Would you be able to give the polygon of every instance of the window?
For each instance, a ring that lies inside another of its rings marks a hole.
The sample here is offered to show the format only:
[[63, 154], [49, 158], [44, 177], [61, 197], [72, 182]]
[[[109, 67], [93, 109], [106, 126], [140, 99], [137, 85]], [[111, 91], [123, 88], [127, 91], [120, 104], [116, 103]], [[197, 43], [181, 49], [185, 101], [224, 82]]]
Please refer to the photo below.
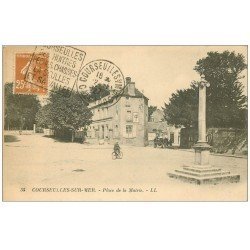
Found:
[[174, 133], [172, 131], [170, 134], [170, 139], [173, 144], [174, 142]]
[[132, 137], [133, 129], [133, 125], [126, 125], [126, 131], [127, 137]]
[[126, 121], [132, 121], [132, 112], [128, 110], [127, 113]]
[[126, 97], [125, 105], [126, 107], [130, 107], [130, 98], [128, 97]]
[[134, 112], [133, 115], [133, 122], [136, 122], [134, 123], [139, 122], [138, 112]]
[[127, 124], [124, 128], [123, 135], [125, 138], [135, 138], [136, 136], [136, 125], [132, 125], [130, 124], [128, 126]]
[[118, 138], [119, 134], [118, 127], [118, 125], [115, 125], [114, 130], [114, 138]]

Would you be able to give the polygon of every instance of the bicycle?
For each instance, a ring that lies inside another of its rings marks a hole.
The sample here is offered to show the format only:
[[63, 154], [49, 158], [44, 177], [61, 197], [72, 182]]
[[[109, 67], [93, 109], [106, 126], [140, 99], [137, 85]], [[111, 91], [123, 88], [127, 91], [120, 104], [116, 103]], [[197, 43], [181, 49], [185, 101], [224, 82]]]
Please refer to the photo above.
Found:
[[117, 152], [112, 152], [112, 158], [113, 160], [118, 159], [122, 159], [123, 155], [123, 154], [120, 150], [120, 152], [115, 153]]

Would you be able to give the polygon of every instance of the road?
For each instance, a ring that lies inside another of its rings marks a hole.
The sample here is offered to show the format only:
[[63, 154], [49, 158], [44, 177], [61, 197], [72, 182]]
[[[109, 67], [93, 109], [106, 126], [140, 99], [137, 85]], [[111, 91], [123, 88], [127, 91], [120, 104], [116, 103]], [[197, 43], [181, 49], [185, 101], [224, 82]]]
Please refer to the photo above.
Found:
[[198, 201], [241, 201], [247, 199], [247, 159], [221, 156], [210, 156], [210, 164], [241, 174], [241, 183], [210, 185], [200, 186], [169, 178], [166, 173], [184, 165], [192, 165], [194, 158], [194, 153], [188, 151], [147, 147], [131, 147], [121, 145], [124, 157], [120, 160], [112, 160], [112, 145], [86, 145], [68, 142], [61, 142], [45, 137], [41, 134], [15, 135], [10, 136], [4, 144], [4, 156], [3, 179], [4, 186], [3, 193], [4, 200], [10, 201], [15, 200], [26, 201], [30, 200], [39, 201], [100, 201], [104, 200], [109, 201]]

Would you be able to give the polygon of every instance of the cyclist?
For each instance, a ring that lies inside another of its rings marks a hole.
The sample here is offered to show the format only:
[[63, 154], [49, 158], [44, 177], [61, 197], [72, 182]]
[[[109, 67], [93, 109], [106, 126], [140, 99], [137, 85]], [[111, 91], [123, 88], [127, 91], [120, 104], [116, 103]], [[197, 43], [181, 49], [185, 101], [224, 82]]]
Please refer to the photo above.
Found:
[[118, 142], [117, 141], [114, 145], [114, 150], [116, 157], [120, 154], [120, 147]]

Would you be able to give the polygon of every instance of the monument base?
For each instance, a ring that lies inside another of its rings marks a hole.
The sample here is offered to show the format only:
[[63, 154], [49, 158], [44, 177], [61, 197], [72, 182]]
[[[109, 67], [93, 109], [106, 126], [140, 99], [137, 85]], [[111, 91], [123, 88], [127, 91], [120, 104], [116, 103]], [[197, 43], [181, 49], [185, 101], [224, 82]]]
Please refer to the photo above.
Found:
[[231, 173], [230, 171], [224, 170], [220, 168], [213, 167], [209, 165], [202, 166], [198, 165], [194, 165], [192, 166], [183, 166], [183, 167], [172, 172], [169, 172], [168, 175], [171, 178], [179, 179], [179, 180], [200, 185], [203, 184], [211, 184], [226, 183], [230, 183], [239, 182], [240, 180], [240, 175]]
[[193, 147], [195, 151], [195, 164], [200, 165], [208, 165], [209, 163], [209, 158], [211, 146], [206, 142], [198, 141]]

